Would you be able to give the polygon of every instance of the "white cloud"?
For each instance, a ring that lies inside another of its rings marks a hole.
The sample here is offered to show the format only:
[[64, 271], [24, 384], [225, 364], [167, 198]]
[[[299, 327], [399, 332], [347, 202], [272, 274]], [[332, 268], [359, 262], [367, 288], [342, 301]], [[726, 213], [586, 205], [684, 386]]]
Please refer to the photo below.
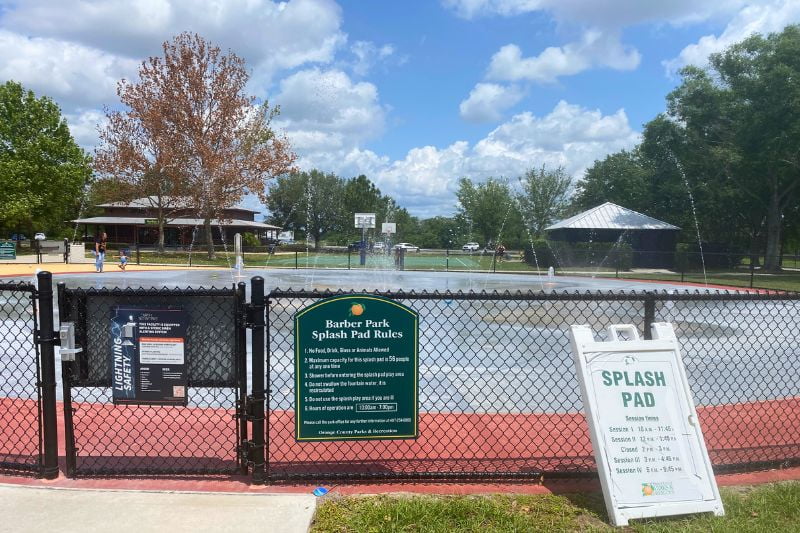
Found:
[[99, 141], [98, 134], [98, 129], [103, 127], [107, 124], [107, 119], [104, 113], [98, 110], [89, 109], [91, 110], [80, 110], [75, 113], [68, 113], [63, 116], [67, 121], [71, 134], [77, 143], [88, 152], [92, 153]]
[[279, 126], [285, 129], [295, 150], [313, 161], [321, 161], [326, 152], [338, 157], [342, 151], [347, 152], [358, 148], [360, 144], [381, 134], [385, 124], [385, 111], [380, 102], [377, 88], [369, 82], [353, 82], [347, 74], [338, 70], [322, 70], [316, 68], [300, 71], [281, 81], [280, 92], [274, 99], [282, 105]]
[[293, 68], [309, 62], [331, 62], [336, 51], [347, 39], [341, 31], [341, 8], [332, 0], [291, 0], [285, 3], [268, 0], [144, 0], [134, 2], [127, 0], [25, 0], [3, 14], [3, 27], [19, 33], [39, 35], [79, 43], [123, 56], [140, 58], [160, 53], [162, 42], [183, 31], [197, 32], [225, 49], [231, 48], [260, 70], [270, 72], [283, 68]]
[[472, 90], [467, 98], [461, 102], [459, 108], [461, 117], [470, 122], [487, 122], [501, 120], [504, 111], [518, 103], [525, 94], [518, 86], [505, 86], [492, 83], [478, 83]]
[[690, 64], [702, 67], [706, 65], [710, 54], [721, 51], [735, 43], [757, 33], [766, 34], [780, 31], [788, 24], [800, 22], [800, 3], [796, 0], [779, 0], [763, 5], [748, 5], [738, 12], [719, 36], [713, 35], [703, 36], [699, 41], [684, 48], [676, 58], [663, 63], [669, 74], [673, 74], [682, 67]]
[[232, 50], [245, 59], [252, 73], [249, 91], [263, 97], [277, 72], [311, 63], [330, 63], [348, 38], [341, 30], [342, 9], [332, 0], [291, 0], [287, 2], [264, 0], [144, 0], [133, 2], [126, 0], [27, 0], [4, 8], [0, 22], [0, 76], [21, 81], [35, 90], [52, 96], [71, 114], [77, 109], [117, 104], [116, 85], [119, 78], [134, 78], [141, 60], [150, 55], [162, 55], [161, 43], [186, 30], [199, 33], [224, 50]]
[[47, 95], [68, 108], [95, 105], [115, 99], [117, 81], [136, 72], [138, 62], [79, 44], [47, 38], [23, 36], [0, 29], [0, 79], [12, 79], [19, 82], [39, 95]]
[[676, 24], [699, 22], [721, 14], [730, 13], [745, 4], [746, 0], [718, 0], [711, 2], [699, 2], [691, 0], [650, 1], [636, 0], [443, 0], [443, 4], [454, 11], [458, 16], [468, 19], [492, 15], [511, 16], [542, 11], [551, 13], [558, 21], [588, 24], [592, 26], [617, 28], [643, 22], [664, 21]]
[[[459, 178], [466, 177], [480, 181], [490, 176], [514, 178], [523, 174], [529, 168], [545, 164], [549, 167], [562, 166], [573, 176], [578, 176], [596, 160], [621, 149], [633, 147], [640, 139], [640, 135], [632, 129], [623, 110], [610, 115], [561, 101], [546, 116], [538, 117], [528, 112], [518, 114], [496, 128], [471, 147], [467, 141], [457, 141], [443, 148], [428, 146], [413, 148], [402, 159], [391, 161], [368, 150], [352, 150], [328, 159], [330, 166], [324, 167], [348, 176], [363, 172], [373, 179], [382, 191], [398, 198], [414, 214], [426, 217], [455, 211], [454, 196]], [[306, 163], [316, 163], [308, 159]]]
[[607, 67], [619, 70], [632, 70], [638, 66], [641, 56], [635, 49], [624, 45], [620, 42], [618, 33], [596, 30], [586, 30], [580, 41], [567, 44], [561, 47], [548, 47], [536, 57], [523, 58], [521, 50], [516, 44], [505, 45], [492, 57], [487, 74], [488, 79], [516, 81], [529, 80], [541, 83], [548, 83], [556, 81], [558, 77], [576, 74], [593, 67]]
[[395, 50], [393, 46], [388, 44], [378, 47], [374, 43], [365, 41], [357, 41], [351, 46], [350, 50], [355, 57], [355, 61], [352, 64], [352, 71], [359, 76], [364, 76], [378, 63], [385, 60], [394, 54]]

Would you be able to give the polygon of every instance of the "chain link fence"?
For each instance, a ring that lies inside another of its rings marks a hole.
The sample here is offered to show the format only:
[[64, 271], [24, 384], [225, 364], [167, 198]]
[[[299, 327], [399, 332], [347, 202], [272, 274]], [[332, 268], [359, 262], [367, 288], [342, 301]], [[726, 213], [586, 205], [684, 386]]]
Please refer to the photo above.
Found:
[[268, 296], [268, 393], [267, 478], [271, 480], [431, 478], [446, 479], [516, 478], [594, 474], [596, 470], [569, 343], [569, 326], [587, 323], [602, 338], [610, 324], [633, 323], [642, 331], [652, 321], [672, 321], [675, 326], [712, 460], [718, 470], [795, 463], [800, 457], [800, 295], [693, 294], [435, 293], [378, 293], [413, 308], [420, 315], [419, 439], [413, 440], [322, 442], [296, 442], [294, 436], [294, 350], [293, 314], [330, 293], [275, 291]]
[[0, 283], [0, 473], [7, 474], [27, 473], [37, 475], [41, 474], [42, 462], [42, 445], [41, 424], [39, 351], [35, 339], [37, 328], [37, 312], [36, 289], [32, 284]]
[[[123, 289], [67, 289], [59, 285], [59, 303], [61, 322], [75, 322], [76, 344], [83, 349], [74, 362], [62, 362], [62, 377], [64, 385], [65, 431], [67, 476], [112, 475], [190, 475], [233, 474], [242, 469], [239, 449], [247, 428], [241, 421], [241, 402], [246, 393], [246, 350], [241, 333], [243, 329], [244, 289]], [[186, 330], [184, 348], [188, 386], [186, 390], [186, 405], [114, 405], [110, 357], [112, 342], [111, 319], [118, 307], [128, 309], [159, 310], [182, 310], [186, 318]]]

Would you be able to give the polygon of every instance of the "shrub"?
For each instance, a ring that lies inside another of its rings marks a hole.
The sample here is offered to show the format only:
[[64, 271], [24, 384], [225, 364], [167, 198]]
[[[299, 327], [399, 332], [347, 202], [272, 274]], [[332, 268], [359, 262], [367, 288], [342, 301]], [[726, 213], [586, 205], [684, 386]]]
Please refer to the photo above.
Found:
[[537, 266], [540, 268], [548, 268], [552, 266], [555, 268], [560, 266], [557, 261], [553, 250], [545, 239], [537, 239], [530, 244], [526, 245], [523, 252], [523, 258], [524, 262], [532, 266]]

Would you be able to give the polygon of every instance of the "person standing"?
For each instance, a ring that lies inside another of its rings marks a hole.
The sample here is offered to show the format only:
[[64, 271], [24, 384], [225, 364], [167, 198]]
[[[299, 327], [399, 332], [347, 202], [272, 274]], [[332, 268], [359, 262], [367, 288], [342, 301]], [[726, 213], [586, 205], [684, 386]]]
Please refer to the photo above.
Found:
[[95, 240], [96, 270], [98, 272], [102, 272], [103, 268], [106, 250], [107, 240], [107, 235], [104, 231], [97, 236]]

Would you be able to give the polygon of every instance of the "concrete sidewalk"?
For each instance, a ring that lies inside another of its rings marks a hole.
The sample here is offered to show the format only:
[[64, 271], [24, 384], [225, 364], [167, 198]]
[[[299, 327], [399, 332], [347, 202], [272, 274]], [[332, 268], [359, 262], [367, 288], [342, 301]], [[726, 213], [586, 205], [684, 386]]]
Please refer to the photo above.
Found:
[[245, 532], [265, 531], [280, 533], [305, 533], [309, 528], [316, 505], [316, 498], [309, 494], [248, 494], [83, 490], [27, 487], [16, 485], [0, 484], [0, 531], [27, 532], [57, 531], [63, 533], [95, 531], [132, 532], [140, 533], [151, 532]]

